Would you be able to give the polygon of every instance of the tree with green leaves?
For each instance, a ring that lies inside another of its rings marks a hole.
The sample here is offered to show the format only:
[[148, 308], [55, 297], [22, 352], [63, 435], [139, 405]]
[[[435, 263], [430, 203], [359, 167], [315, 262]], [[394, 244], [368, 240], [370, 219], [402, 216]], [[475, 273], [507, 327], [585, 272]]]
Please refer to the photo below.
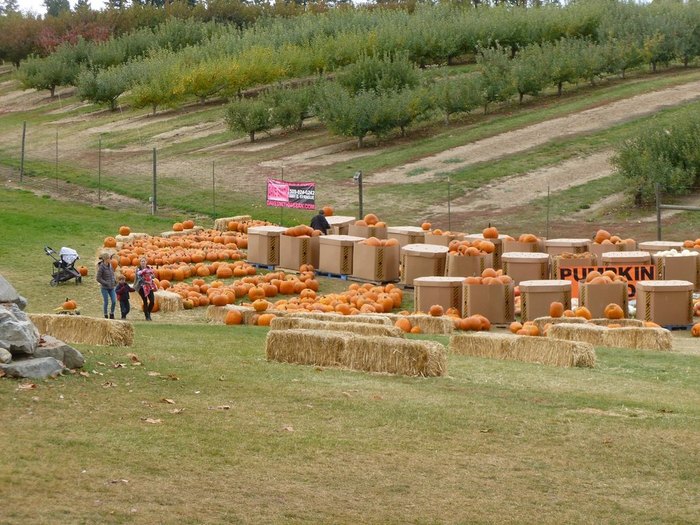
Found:
[[77, 84], [77, 95], [82, 100], [87, 100], [96, 104], [105, 104], [109, 107], [111, 111], [115, 111], [117, 107], [117, 100], [123, 93], [129, 89], [130, 79], [127, 70], [123, 67], [118, 66], [96, 71], [85, 69], [79, 74]]
[[477, 57], [477, 62], [483, 78], [484, 96], [484, 111], [488, 111], [488, 105], [493, 102], [503, 102], [509, 100], [515, 93], [515, 89], [512, 74], [512, 63], [510, 59], [510, 50], [497, 45], [496, 47], [488, 48], [480, 48]]
[[311, 109], [314, 97], [314, 86], [306, 86], [297, 88], [280, 88], [270, 91], [265, 97], [271, 109], [271, 117], [274, 124], [284, 129], [292, 129], [297, 131], [301, 130], [304, 120], [311, 116]]
[[537, 96], [551, 81], [549, 77], [550, 63], [550, 57], [542, 50], [541, 46], [537, 44], [533, 44], [519, 51], [513, 60], [511, 71], [514, 86], [519, 96], [519, 103], [522, 103], [525, 95]]
[[479, 107], [484, 103], [483, 89], [483, 78], [480, 74], [476, 73], [463, 78], [455, 78], [445, 77], [435, 82], [431, 88], [431, 96], [434, 106], [444, 114], [445, 125], [449, 125], [451, 115], [458, 113], [468, 112]]
[[70, 84], [77, 73], [78, 65], [64, 61], [60, 56], [55, 55], [51, 55], [45, 58], [31, 57], [24, 62], [18, 71], [18, 77], [21, 83], [24, 88], [33, 88], [39, 90], [50, 90], [51, 97], [55, 97], [55, 88]]
[[46, 9], [46, 15], [50, 17], [57, 17], [64, 13], [70, 13], [70, 5], [69, 0], [44, 0], [44, 5]]
[[255, 142], [255, 134], [268, 131], [272, 128], [273, 123], [269, 106], [262, 100], [247, 100], [246, 99], [233, 101], [226, 109], [225, 119], [229, 127], [233, 131], [248, 133], [251, 142]]
[[377, 92], [390, 90], [399, 91], [407, 87], [415, 87], [419, 81], [419, 77], [415, 67], [408, 59], [406, 53], [402, 54], [388, 55], [381, 57], [363, 55], [355, 62], [338, 73], [336, 78], [339, 84], [346, 88], [352, 94], [372, 90]]

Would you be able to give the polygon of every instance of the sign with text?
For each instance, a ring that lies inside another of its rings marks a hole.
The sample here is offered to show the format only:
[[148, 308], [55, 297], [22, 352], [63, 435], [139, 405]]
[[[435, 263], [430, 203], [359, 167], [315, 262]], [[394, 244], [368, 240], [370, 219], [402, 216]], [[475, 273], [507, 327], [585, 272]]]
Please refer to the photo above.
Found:
[[595, 271], [602, 273], [606, 271], [611, 271], [626, 278], [628, 282], [628, 296], [630, 299], [636, 297], [636, 284], [640, 281], [655, 280], [655, 266], [651, 265], [635, 265], [633, 266], [599, 266], [577, 267], [564, 267], [559, 269], [559, 278], [572, 281], [572, 297], [578, 297], [578, 285], [579, 281], [584, 280], [590, 272]]
[[267, 179], [267, 196], [266, 198], [267, 206], [303, 209], [315, 209], [315, 183], [311, 182], [295, 182], [273, 179]]

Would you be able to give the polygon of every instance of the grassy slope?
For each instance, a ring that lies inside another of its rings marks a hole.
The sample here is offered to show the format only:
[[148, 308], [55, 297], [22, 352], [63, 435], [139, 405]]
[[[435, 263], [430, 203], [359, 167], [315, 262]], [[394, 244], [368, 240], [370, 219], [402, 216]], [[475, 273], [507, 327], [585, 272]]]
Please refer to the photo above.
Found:
[[[465, 523], [692, 523], [698, 514], [696, 495], [700, 489], [700, 390], [697, 355], [598, 349], [598, 366], [591, 370], [571, 370], [450, 355], [449, 377], [437, 379], [404, 378], [268, 363], [264, 359], [265, 328], [170, 324], [166, 315], [158, 315], [155, 323], [136, 323], [136, 344], [128, 349], [79, 346], [86, 356], [88, 377], [73, 375], [38, 384], [34, 390], [18, 390], [18, 381], [0, 379], [0, 441], [4, 442], [0, 466], [0, 487], [4, 504], [3, 519], [11, 523]], [[95, 312], [96, 285], [47, 287], [48, 258], [40, 251], [44, 243], [67, 244], [89, 255], [120, 222], [152, 233], [166, 226], [161, 220], [38, 199], [24, 192], [0, 190], [0, 221], [3, 225], [0, 268], [30, 301], [30, 311], [44, 311], [62, 300], [65, 290], [75, 290], [86, 309]], [[135, 352], [143, 366], [114, 367], [131, 361], [125, 353]]]

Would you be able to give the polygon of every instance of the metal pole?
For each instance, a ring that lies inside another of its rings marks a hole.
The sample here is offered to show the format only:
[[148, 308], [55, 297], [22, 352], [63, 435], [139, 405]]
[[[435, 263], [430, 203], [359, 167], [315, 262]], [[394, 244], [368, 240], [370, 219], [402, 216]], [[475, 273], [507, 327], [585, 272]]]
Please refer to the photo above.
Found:
[[451, 224], [451, 182], [450, 177], [451, 176], [447, 175], [447, 197], [448, 219], [448, 230], [452, 231]]
[[20, 185], [23, 181], [24, 171], [25, 147], [26, 131], [26, 121], [24, 121], [23, 126], [21, 146], [20, 171]]
[[98, 140], [98, 204], [102, 205], [101, 204], [101, 152], [102, 148], [101, 145], [101, 135]]
[[153, 148], [152, 169], [152, 196], [151, 211], [152, 215], [155, 215], [157, 210], [157, 163], [156, 148]]
[[656, 208], [657, 222], [657, 241], [661, 241], [662, 237], [661, 230], [661, 205], [660, 198], [661, 200], [660, 191], [660, 186], [657, 182], [655, 185]]
[[550, 234], [550, 186], [548, 183], [547, 190], [547, 197], [546, 218], [546, 235], [545, 233], [546, 238], [549, 238]]
[[55, 174], [56, 188], [58, 192], [58, 128], [56, 128], [55, 141]]
[[[280, 226], [284, 225], [283, 224], [283, 218], [284, 206], [280, 206]], [[284, 167], [282, 166], [280, 167], [281, 171], [281, 180], [284, 181]]]
[[362, 171], [359, 171], [359, 177], [358, 181], [359, 185], [359, 209], [360, 219], [364, 218], [363, 207], [363, 176]]
[[215, 184], [215, 163], [216, 162], [212, 161], [212, 199], [213, 215], [214, 219], [216, 217], [216, 213]]

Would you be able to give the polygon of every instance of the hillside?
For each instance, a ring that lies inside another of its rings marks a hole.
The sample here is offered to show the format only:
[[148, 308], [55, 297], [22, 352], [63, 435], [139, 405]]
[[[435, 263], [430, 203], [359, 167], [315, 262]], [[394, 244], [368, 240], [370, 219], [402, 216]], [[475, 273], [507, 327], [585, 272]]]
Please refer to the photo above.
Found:
[[[526, 231], [553, 236], [589, 235], [598, 223], [643, 238], [654, 238], [653, 209], [631, 210], [623, 181], [611, 174], [609, 159], [615, 145], [637, 133], [652, 121], [673, 122], [674, 116], [699, 106], [700, 71], [690, 68], [671, 68], [659, 73], [636, 72], [624, 80], [610, 76], [595, 86], [581, 85], [567, 89], [561, 97], [550, 91], [521, 105], [513, 102], [455, 119], [448, 125], [433, 119], [413, 127], [404, 138], [395, 133], [358, 149], [355, 141], [331, 135], [317, 120], [308, 121], [300, 132], [273, 131], [253, 143], [227, 130], [223, 119], [224, 103], [216, 101], [152, 113], [121, 106], [115, 113], [78, 101], [72, 89], [59, 90], [53, 99], [33, 90], [23, 91], [7, 70], [0, 81], [0, 156], [5, 184], [17, 185], [22, 125], [26, 121], [25, 185], [58, 196], [96, 203], [97, 176], [100, 171], [101, 205], [148, 210], [154, 147], [157, 154], [158, 204], [168, 208], [211, 215], [246, 213], [287, 223], [308, 220], [307, 214], [267, 209], [264, 204], [265, 179], [271, 177], [318, 182], [318, 203], [334, 205], [338, 213], [357, 215], [357, 189], [351, 176], [360, 169], [364, 176], [364, 212], [372, 211], [391, 224], [415, 224], [427, 218], [439, 227], [474, 232], [492, 221], [506, 231]], [[685, 238], [695, 235], [700, 219], [678, 213], [664, 221], [665, 230], [675, 229], [674, 237]], [[546, 222], [547, 186], [551, 192], [549, 233]], [[447, 217], [447, 174], [450, 178], [451, 214]], [[595, 223], [581, 232], [581, 221]], [[212, 173], [215, 179], [215, 203], [212, 199]]]

